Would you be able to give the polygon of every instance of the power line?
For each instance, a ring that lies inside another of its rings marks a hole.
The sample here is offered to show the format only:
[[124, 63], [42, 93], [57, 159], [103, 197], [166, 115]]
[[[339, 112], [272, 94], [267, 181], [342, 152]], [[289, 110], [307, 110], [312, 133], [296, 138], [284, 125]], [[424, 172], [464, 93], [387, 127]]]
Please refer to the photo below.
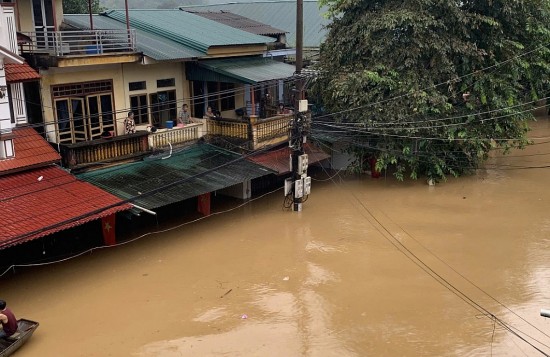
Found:
[[[478, 311], [497, 322], [504, 328], [517, 337], [545, 356], [550, 356], [539, 348], [520, 335], [520, 333], [528, 337], [532, 340], [546, 347], [550, 348], [549, 346], [537, 340], [518, 329], [514, 328], [504, 321], [493, 314], [456, 287], [432, 268], [415, 254], [387, 229], [379, 220], [358, 198], [353, 192], [346, 192], [355, 199], [368, 215], [365, 217], [382, 236], [385, 239], [407, 258], [441, 285], [447, 289], [456, 296]], [[341, 189], [337, 183], [332, 180], [335, 185]], [[373, 219], [376, 224], [370, 221], [369, 217]]]
[[74, 255], [61, 259], [44, 263], [14, 264], [8, 267], [5, 271], [0, 274], [0, 279], [11, 270], [15, 270], [15, 268], [34, 267], [56, 264], [77, 258], [85, 254], [91, 253], [96, 250], [113, 248], [132, 243], [140, 239], [150, 235], [154, 235], [168, 232], [182, 227], [214, 216], [219, 215], [233, 211], [280, 190], [282, 188], [278, 188], [255, 198], [249, 200], [235, 207], [222, 211], [212, 213], [208, 216], [204, 216], [163, 230], [151, 231], [126, 241], [107, 246], [102, 246], [94, 247]]
[[243, 155], [215, 167], [188, 177], [177, 180], [142, 193], [142, 194], [125, 199], [118, 202], [69, 219], [29, 232], [15, 236], [9, 239], [2, 241], [2, 245], [7, 245], [21, 240], [65, 225], [71, 223], [84, 219], [90, 216], [98, 214], [102, 212], [134, 201], [140, 198], [144, 198], [186, 182], [191, 181], [207, 174], [246, 159], [251, 156], [261, 153], [271, 148], [267, 145], [251, 153]]
[[[234, 90], [228, 90], [213, 92], [207, 94], [183, 98], [184, 99], [163, 102], [163, 104], [177, 106], [172, 109], [178, 111], [178, 103], [186, 103], [189, 101], [206, 100], [201, 104], [207, 104], [207, 99], [211, 97], [217, 97], [221, 100], [236, 97], [247, 92], [246, 88], [242, 87]], [[113, 124], [123, 122], [125, 119], [128, 112], [133, 110], [150, 109], [154, 109], [157, 104], [148, 104], [148, 105], [126, 108], [103, 112], [101, 114], [85, 115], [83, 114], [78, 121], [82, 121], [82, 124], [74, 125], [74, 129], [83, 129], [87, 128], [86, 120], [98, 118], [101, 116], [107, 116], [120, 114], [124, 114], [124, 118], [112, 118]], [[71, 122], [75, 122], [74, 118], [69, 118], [65, 119], [60, 119], [31, 124], [32, 123], [27, 124], [26, 127], [40, 128], [44, 127], [44, 134], [53, 134], [57, 133], [57, 127], [47, 131], [45, 127], [52, 125], [65, 124], [70, 125]], [[19, 101], [35, 105], [39, 105], [43, 108], [47, 108], [51, 109], [55, 112], [56, 108], [54, 107], [42, 105], [21, 99], [15, 99]], [[263, 89], [266, 90], [277, 89], [279, 85], [277, 82], [269, 85], [263, 85]], [[292, 83], [294, 79], [287, 79], [280, 80], [285, 84]], [[262, 85], [257, 85], [252, 87], [254, 92], [262, 87]], [[146, 95], [153, 94], [155, 93], [140, 93], [136, 95]], [[220, 98], [219, 94], [229, 94]], [[148, 111], [148, 115], [153, 113]], [[137, 124], [140, 125], [148, 125], [146, 124]]]
[[319, 118], [341, 114], [363, 109], [371, 106], [379, 104], [383, 104], [394, 100], [406, 97], [419, 93], [423, 92], [430, 89], [436, 88], [443, 85], [448, 85], [452, 83], [456, 83], [468, 77], [470, 77], [498, 67], [535, 52], [543, 48], [546, 48], [550, 43], [546, 43], [548, 44], [541, 45], [529, 51], [521, 53], [511, 58], [481, 69], [476, 71], [471, 72], [453, 79], [449, 79], [443, 82], [437, 84], [431, 85], [421, 89], [415, 90], [409, 93], [402, 94], [375, 102], [370, 103], [360, 106], [343, 110], [326, 115], [322, 115], [317, 118]]

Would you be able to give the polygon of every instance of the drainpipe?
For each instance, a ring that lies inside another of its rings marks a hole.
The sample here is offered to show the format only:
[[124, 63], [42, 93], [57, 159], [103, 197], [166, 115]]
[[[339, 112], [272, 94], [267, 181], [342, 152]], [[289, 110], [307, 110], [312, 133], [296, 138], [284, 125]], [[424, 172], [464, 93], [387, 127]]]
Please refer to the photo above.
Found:
[[129, 33], [130, 28], [129, 11], [128, 4], [128, 0], [125, 0], [125, 8], [126, 26]]
[[125, 0], [125, 10], [126, 24], [128, 39], [129, 48], [132, 49], [133, 49], [133, 47], [131, 39], [130, 28], [129, 11], [128, 4], [128, 0]]
[[89, 12], [90, 26], [91, 31], [95, 30], [94, 29], [93, 23], [92, 10], [92, 0], [88, 0], [88, 8]]
[[56, 12], [56, 1], [54, 0], [52, 0], [52, 11], [53, 19], [54, 31], [58, 31], [59, 30], [58, 28]]
[[255, 116], [256, 115], [255, 110], [254, 91], [254, 85], [252, 85], [250, 86], [251, 98], [251, 116]]

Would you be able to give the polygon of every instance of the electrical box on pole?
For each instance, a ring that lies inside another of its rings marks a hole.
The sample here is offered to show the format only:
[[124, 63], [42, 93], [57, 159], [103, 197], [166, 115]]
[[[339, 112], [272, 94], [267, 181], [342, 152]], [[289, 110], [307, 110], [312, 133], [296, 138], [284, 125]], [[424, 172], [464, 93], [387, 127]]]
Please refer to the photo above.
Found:
[[300, 180], [295, 181], [294, 186], [294, 197], [297, 198], [301, 198], [304, 196], [303, 189], [303, 180], [300, 179]]
[[307, 154], [303, 154], [299, 156], [298, 157], [298, 174], [301, 175], [305, 174], [307, 172], [308, 164], [308, 156]]
[[299, 104], [298, 109], [299, 112], [307, 112], [308, 110], [308, 100], [306, 99], [302, 100], [299, 100]]
[[286, 178], [284, 182], [284, 195], [287, 196], [292, 193], [293, 187], [293, 183], [292, 178]]
[[304, 196], [308, 196], [310, 194], [311, 190], [311, 177], [307, 177], [303, 178], [303, 194]]

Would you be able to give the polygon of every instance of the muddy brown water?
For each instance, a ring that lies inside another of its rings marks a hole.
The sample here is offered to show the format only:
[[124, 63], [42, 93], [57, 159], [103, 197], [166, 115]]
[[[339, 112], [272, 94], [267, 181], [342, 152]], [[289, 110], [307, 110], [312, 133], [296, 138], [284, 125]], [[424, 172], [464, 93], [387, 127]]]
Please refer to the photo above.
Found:
[[112, 249], [101, 250], [55, 265], [18, 269], [18, 274], [0, 279], [0, 294], [19, 316], [40, 321], [39, 329], [16, 356], [441, 356], [539, 356], [550, 352], [550, 320], [540, 316], [540, 308], [550, 308], [550, 168], [532, 168], [550, 165], [550, 123], [545, 119], [537, 121], [531, 134], [537, 144], [504, 158], [497, 155], [473, 176], [456, 179], [432, 187], [421, 181], [400, 183], [391, 178], [372, 179], [368, 177], [314, 181], [312, 194], [301, 213], [283, 211], [281, 190], [232, 211]]

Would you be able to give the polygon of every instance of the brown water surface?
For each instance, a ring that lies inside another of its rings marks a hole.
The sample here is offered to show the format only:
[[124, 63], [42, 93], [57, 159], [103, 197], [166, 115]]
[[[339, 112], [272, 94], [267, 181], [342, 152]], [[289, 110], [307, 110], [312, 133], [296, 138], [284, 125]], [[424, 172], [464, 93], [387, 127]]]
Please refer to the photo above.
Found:
[[400, 183], [391, 178], [372, 179], [368, 177], [314, 181], [312, 194], [301, 213], [283, 211], [281, 190], [233, 211], [112, 249], [101, 250], [57, 265], [18, 269], [18, 274], [1, 279], [1, 295], [18, 315], [39, 321], [41, 327], [16, 356], [467, 356], [537, 356], [542, 354], [512, 333], [510, 329], [545, 353], [550, 353], [550, 321], [539, 316], [540, 308], [550, 308], [550, 168], [531, 168], [550, 165], [550, 123], [545, 119], [534, 124], [535, 145], [504, 158], [496, 154], [478, 174], [431, 186], [421, 181]]

